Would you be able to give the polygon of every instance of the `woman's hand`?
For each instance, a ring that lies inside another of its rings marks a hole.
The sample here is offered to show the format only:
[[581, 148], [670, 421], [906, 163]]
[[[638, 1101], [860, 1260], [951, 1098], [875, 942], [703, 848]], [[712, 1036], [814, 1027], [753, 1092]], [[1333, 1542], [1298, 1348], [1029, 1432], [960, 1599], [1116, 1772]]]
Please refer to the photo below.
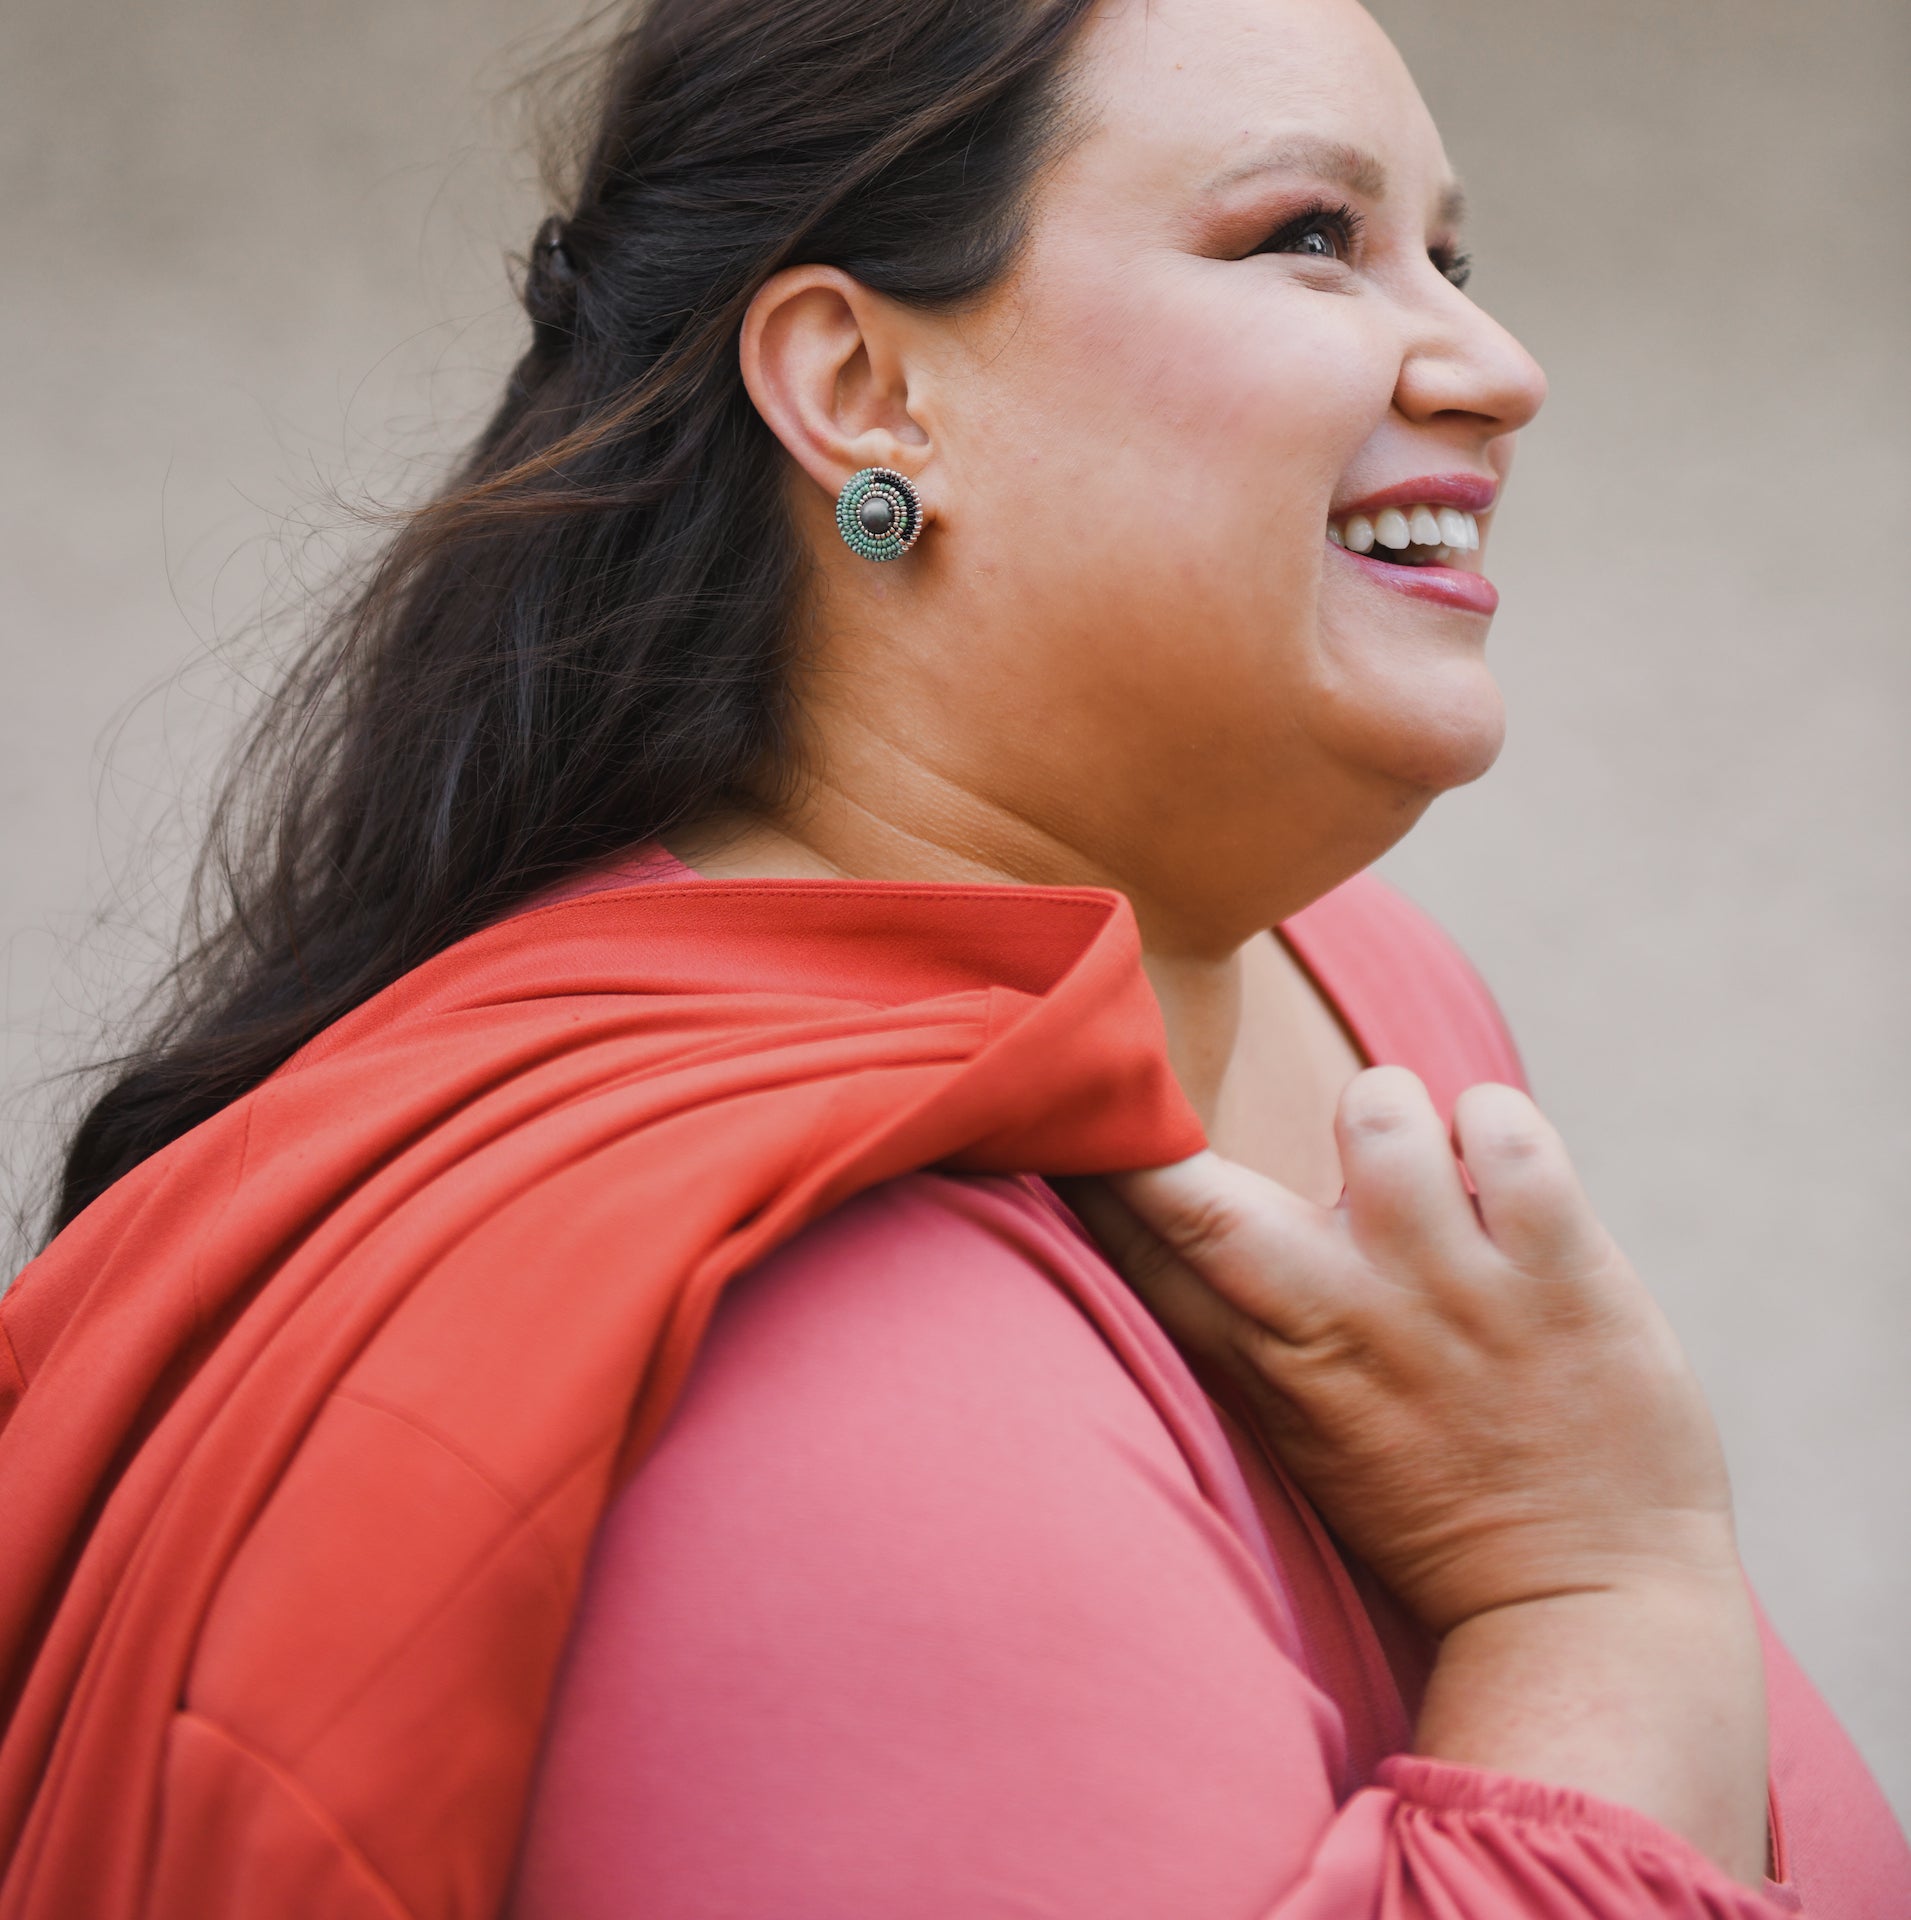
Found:
[[1764, 1866], [1764, 1725], [1760, 1647], [1737, 1559], [1727, 1476], [1711, 1414], [1668, 1324], [1592, 1210], [1556, 1133], [1521, 1092], [1480, 1085], [1460, 1096], [1454, 1131], [1476, 1203], [1423, 1086], [1403, 1068], [1377, 1068], [1350, 1083], [1336, 1117], [1346, 1193], [1327, 1211], [1210, 1152], [1152, 1172], [1067, 1184], [1068, 1196], [1156, 1317], [1279, 1456], [1339, 1534], [1444, 1643], [1419, 1727], [1420, 1750], [1576, 1786], [1642, 1807], [1754, 1882]]
[[1346, 1194], [1330, 1212], [1209, 1151], [1168, 1168], [1111, 1179], [1120, 1207], [1091, 1192], [1070, 1192], [1122, 1271], [1183, 1349], [1218, 1375], [1338, 1532], [1433, 1631], [1441, 1633], [1486, 1610], [1673, 1570], [1736, 1569], [1729, 1488], [1710, 1412], [1667, 1323], [1589, 1205], [1557, 1135], [1526, 1096], [1504, 1086], [1478, 1085], [1460, 1096], [1454, 1127], [1477, 1207], [1423, 1086], [1403, 1068], [1372, 1068], [1349, 1084], [1336, 1117]]

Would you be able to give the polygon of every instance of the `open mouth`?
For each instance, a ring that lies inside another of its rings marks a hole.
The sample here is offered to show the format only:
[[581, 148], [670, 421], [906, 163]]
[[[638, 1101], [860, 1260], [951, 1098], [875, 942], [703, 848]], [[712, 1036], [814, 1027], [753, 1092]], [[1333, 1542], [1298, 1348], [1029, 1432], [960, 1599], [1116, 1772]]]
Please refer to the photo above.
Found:
[[1481, 545], [1476, 515], [1453, 508], [1422, 504], [1398, 508], [1388, 507], [1372, 515], [1354, 513], [1328, 523], [1327, 539], [1335, 545], [1377, 561], [1408, 567], [1455, 565]]

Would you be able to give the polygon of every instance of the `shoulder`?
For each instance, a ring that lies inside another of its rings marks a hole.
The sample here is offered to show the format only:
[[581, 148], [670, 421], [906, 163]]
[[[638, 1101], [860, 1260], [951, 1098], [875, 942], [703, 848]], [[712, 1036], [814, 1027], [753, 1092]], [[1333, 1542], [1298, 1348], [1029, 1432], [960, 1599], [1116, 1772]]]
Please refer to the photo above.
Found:
[[752, 1490], [776, 1483], [775, 1509], [834, 1499], [852, 1485], [866, 1501], [900, 1500], [902, 1480], [945, 1511], [970, 1496], [999, 1517], [1003, 1485], [1016, 1484], [1021, 1504], [1068, 1500], [1109, 1438], [1195, 1497], [1209, 1443], [1224, 1449], [1206, 1401], [1157, 1328], [1062, 1207], [1033, 1180], [915, 1173], [864, 1192], [815, 1222], [737, 1281], [715, 1314], [683, 1401], [624, 1504], [656, 1525], [680, 1482], [703, 1511], [705, 1493], [746, 1468]]
[[1281, 931], [1373, 1062], [1407, 1065], [1420, 1075], [1444, 1113], [1463, 1087], [1485, 1079], [1526, 1087], [1526, 1074], [1508, 1025], [1490, 989], [1457, 944], [1431, 916], [1377, 876], [1363, 872], [1284, 922]]
[[849, 1201], [743, 1277], [721, 1305], [670, 1427], [605, 1515], [575, 1619], [528, 1829], [519, 1913], [778, 1911], [976, 1913], [1026, 1882], [1030, 1910], [1247, 1911], [1267, 1879], [1270, 1846], [1331, 1816], [1328, 1709], [1291, 1658], [1285, 1616], [1254, 1553], [1204, 1485], [1202, 1417], [1174, 1403], [1177, 1379], [1083, 1278], [1093, 1253], [1063, 1214], [1022, 1181], [912, 1174]]

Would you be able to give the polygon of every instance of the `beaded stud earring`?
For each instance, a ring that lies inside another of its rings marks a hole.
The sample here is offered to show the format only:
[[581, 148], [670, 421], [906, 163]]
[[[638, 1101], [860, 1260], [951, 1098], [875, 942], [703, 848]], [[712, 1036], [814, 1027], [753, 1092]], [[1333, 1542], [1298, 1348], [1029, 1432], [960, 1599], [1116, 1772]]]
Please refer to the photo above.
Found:
[[881, 562], [898, 558], [914, 544], [922, 529], [923, 517], [919, 495], [907, 476], [885, 466], [861, 469], [844, 484], [836, 504], [836, 521], [845, 543], [862, 558]]

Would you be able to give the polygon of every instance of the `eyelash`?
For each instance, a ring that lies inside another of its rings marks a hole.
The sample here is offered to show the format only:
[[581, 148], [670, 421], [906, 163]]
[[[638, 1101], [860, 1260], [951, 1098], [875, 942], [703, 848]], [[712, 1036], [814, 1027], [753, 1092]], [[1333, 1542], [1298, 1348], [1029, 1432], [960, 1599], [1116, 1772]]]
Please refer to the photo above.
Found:
[[[1324, 230], [1334, 233], [1337, 245], [1336, 259], [1345, 260], [1354, 252], [1366, 224], [1363, 216], [1349, 204], [1318, 201], [1303, 210], [1274, 233], [1256, 252], [1280, 252], [1289, 250], [1311, 233]], [[1430, 249], [1430, 258], [1442, 274], [1457, 288], [1465, 288], [1473, 267], [1472, 255], [1443, 246]]]
[[1430, 258], [1446, 278], [1458, 289], [1466, 289], [1474, 264], [1470, 253], [1442, 246], [1430, 250]]
[[1345, 260], [1354, 252], [1365, 226], [1364, 217], [1348, 204], [1316, 201], [1288, 220], [1255, 251], [1260, 252], [1280, 252], [1292, 250], [1299, 242], [1315, 232], [1330, 232], [1336, 239], [1335, 259]]

